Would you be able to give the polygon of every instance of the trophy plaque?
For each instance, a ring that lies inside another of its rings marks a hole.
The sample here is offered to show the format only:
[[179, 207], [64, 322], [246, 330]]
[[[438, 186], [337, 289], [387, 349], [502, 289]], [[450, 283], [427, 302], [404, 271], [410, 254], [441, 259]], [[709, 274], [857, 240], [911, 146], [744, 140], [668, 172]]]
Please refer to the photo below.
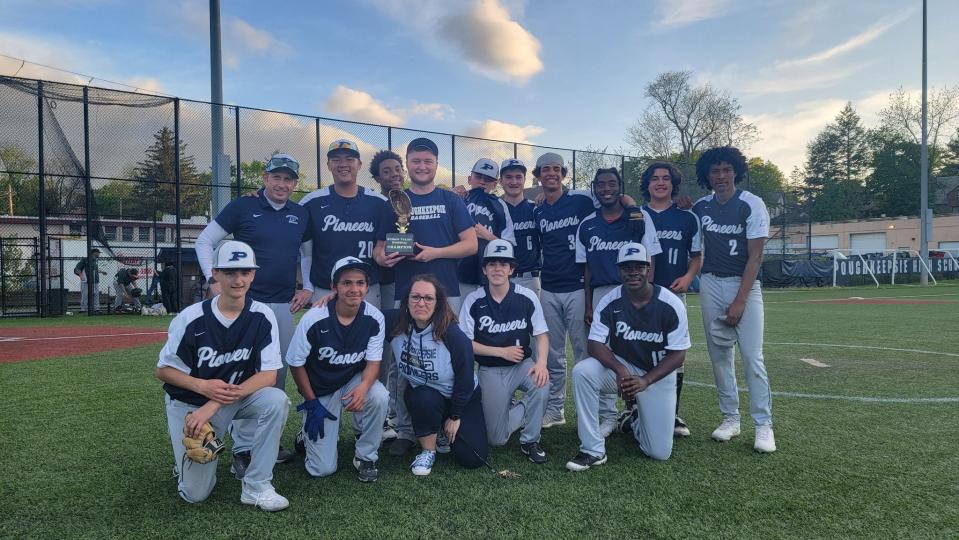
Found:
[[413, 234], [407, 232], [412, 209], [412, 205], [409, 196], [402, 190], [391, 190], [388, 194], [388, 199], [397, 217], [396, 225], [398, 233], [391, 233], [386, 235], [385, 248], [385, 253], [398, 253], [408, 256], [413, 256], [415, 253], [415, 243]]

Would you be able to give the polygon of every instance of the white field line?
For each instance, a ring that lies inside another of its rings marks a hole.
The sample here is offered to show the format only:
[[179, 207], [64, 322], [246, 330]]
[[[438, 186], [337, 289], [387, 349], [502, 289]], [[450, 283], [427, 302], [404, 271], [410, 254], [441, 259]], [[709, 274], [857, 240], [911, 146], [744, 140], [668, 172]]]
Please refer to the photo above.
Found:
[[829, 365], [810, 358], [800, 358], [800, 362], [801, 361], [811, 366], [819, 368], [826, 368], [830, 367]]
[[[780, 301], [764, 301], [764, 305], [776, 304], [799, 303], [834, 302], [866, 300], [886, 300], [933, 297], [934, 298], [949, 296], [959, 296], [959, 293], [941, 293], [939, 294], [927, 294], [913, 295], [891, 296], [860, 297], [830, 298]], [[690, 304], [689, 307], [699, 307], [699, 304]], [[764, 297], [771, 291], [763, 290]]]
[[33, 338], [7, 337], [0, 337], [0, 342], [9, 342], [36, 341], [59, 340], [84, 339], [114, 337], [133, 336], [166, 334], [166, 331], [157, 331], [155, 332], [139, 332], [131, 333], [109, 334], [84, 335], [76, 336], [39, 337]]
[[920, 353], [924, 354], [953, 357], [959, 357], [959, 353], [953, 353], [915, 349], [896, 348], [877, 346], [839, 344], [817, 343], [793, 342], [764, 342], [769, 345], [788, 346], [802, 346], [821, 347], [838, 348], [859, 349], [882, 350], [886, 351]]
[[[810, 399], [833, 400], [874, 403], [924, 404], [959, 403], [959, 397], [943, 397], [929, 398], [907, 397], [881, 397], [859, 396], [849, 396], [826, 394], [812, 394], [806, 393], [774, 391], [770, 393], [775, 396], [805, 398]], [[710, 384], [687, 380], [684, 380], [684, 385], [709, 388], [716, 388], [715, 384]], [[744, 388], [738, 391], [743, 394], [748, 393]]]

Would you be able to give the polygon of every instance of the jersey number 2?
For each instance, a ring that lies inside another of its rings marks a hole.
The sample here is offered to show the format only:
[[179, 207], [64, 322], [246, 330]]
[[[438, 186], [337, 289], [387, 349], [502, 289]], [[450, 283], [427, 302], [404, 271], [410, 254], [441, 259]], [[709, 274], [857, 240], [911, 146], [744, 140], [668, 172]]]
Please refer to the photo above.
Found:
[[729, 240], [730, 252], [730, 256], [735, 256], [739, 255], [738, 250], [737, 251], [738, 245], [737, 240]]

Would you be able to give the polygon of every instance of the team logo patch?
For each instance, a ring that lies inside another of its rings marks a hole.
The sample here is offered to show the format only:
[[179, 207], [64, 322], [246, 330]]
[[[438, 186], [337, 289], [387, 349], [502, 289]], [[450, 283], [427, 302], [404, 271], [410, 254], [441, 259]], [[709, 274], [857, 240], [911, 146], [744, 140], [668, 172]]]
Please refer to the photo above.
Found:
[[493, 170], [494, 168], [491, 164], [487, 163], [484, 163], [480, 168], [483, 170]]
[[248, 257], [247, 253], [243, 251], [236, 251], [232, 252], [231, 257], [228, 261], [239, 261]]
[[495, 245], [494, 253], [506, 252], [508, 248], [504, 245], [497, 245], [496, 247]]
[[294, 215], [286, 215], [289, 224], [298, 224], [298, 216]]

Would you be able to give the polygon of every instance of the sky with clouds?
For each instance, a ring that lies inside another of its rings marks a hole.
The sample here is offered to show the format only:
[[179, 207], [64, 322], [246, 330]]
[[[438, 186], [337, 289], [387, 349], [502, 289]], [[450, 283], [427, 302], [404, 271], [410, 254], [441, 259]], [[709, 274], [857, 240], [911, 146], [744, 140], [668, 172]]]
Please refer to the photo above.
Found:
[[[917, 91], [921, 82], [921, 1], [915, 0], [637, 0], [578, 2], [559, 0], [360, 0], [349, 2], [281, 0], [268, 4], [250, 0], [221, 1], [225, 101], [241, 105], [560, 147], [626, 149], [625, 133], [647, 105], [642, 87], [660, 72], [692, 69], [698, 82], [714, 84], [739, 99], [744, 115], [762, 131], [748, 153], [770, 159], [787, 172], [803, 161], [806, 143], [850, 100], [869, 126], [896, 87]], [[100, 78], [92, 84], [109, 86], [104, 80], [121, 82], [143, 90], [209, 100], [208, 1], [131, 2], [122, 0], [4, 0], [0, 2], [0, 53]], [[929, 0], [929, 85], [959, 85], [957, 65], [959, 1]], [[79, 82], [87, 79], [0, 57], [0, 74]]]

